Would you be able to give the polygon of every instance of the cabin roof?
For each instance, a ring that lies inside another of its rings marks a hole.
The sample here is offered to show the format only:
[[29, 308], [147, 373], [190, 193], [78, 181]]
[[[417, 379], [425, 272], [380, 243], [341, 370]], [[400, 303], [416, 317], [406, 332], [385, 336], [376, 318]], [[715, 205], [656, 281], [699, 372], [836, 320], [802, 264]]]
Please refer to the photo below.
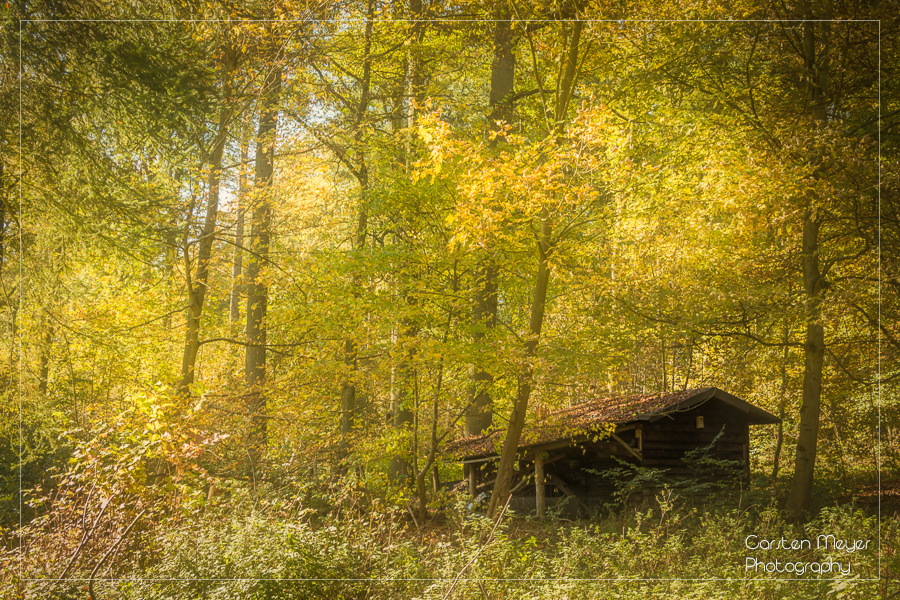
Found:
[[[741, 413], [749, 424], [772, 424], [781, 421], [777, 417], [715, 387], [707, 387], [665, 394], [649, 394], [603, 398], [589, 401], [550, 413], [541, 423], [525, 427], [517, 448], [522, 449], [568, 440], [584, 439], [594, 433], [605, 433], [616, 426], [634, 422], [653, 422], [675, 412], [690, 410], [710, 400], [716, 400], [729, 406]], [[502, 443], [504, 431], [497, 430], [485, 435], [471, 436], [454, 441], [447, 445], [447, 452], [460, 458], [482, 457], [498, 454]]]

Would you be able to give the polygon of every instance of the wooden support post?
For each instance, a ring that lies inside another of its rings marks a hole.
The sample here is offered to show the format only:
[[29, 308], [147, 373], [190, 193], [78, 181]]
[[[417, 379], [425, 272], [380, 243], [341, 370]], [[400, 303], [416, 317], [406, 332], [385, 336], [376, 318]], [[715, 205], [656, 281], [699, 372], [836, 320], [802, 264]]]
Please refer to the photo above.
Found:
[[620, 437], [612, 432], [611, 437], [617, 442], [633, 456], [638, 460], [642, 462], [642, 453], [637, 451], [630, 446]]
[[750, 476], [750, 463], [749, 442], [746, 441], [742, 443], [743, 472], [745, 476]]
[[562, 479], [555, 475], [550, 475], [549, 482], [556, 487], [568, 497], [590, 517], [593, 513], [592, 509], [580, 499]]
[[548, 455], [546, 451], [537, 451], [534, 458], [535, 468], [536, 511], [539, 517], [545, 517], [545, 481], [544, 464]]
[[476, 465], [471, 463], [464, 464], [466, 471], [466, 477], [468, 481], [468, 485], [469, 495], [474, 498], [476, 494], [477, 482], [476, 477], [476, 473], [477, 469]]

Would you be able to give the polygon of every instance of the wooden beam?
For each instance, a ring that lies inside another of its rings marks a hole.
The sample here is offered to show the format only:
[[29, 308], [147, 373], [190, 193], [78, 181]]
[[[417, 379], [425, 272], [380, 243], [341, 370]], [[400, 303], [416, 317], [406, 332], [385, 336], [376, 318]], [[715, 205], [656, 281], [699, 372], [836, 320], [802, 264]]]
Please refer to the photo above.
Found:
[[625, 432], [630, 431], [638, 427], [639, 423], [626, 423], [628, 424], [618, 425], [615, 430], [615, 433], [621, 433]]
[[643, 461], [642, 454], [627, 444], [624, 440], [614, 433], [610, 435], [616, 441], [629, 452], [629, 453], [640, 461]]
[[538, 451], [542, 450], [546, 451], [571, 447], [587, 440], [586, 436], [574, 436], [573, 438], [569, 439], [560, 440], [543, 444], [537, 445], [531, 448], [532, 451]]
[[555, 475], [551, 474], [549, 477], [549, 482], [556, 487], [575, 502], [577, 506], [581, 508], [589, 516], [593, 515], [592, 509], [581, 500], [562, 479]]
[[[520, 482], [515, 489], [519, 489], [521, 487], [521, 483], [525, 479], [519, 479], [529, 475], [533, 472], [533, 468], [524, 468], [526, 469], [516, 470], [512, 475], [512, 480], [515, 481], [519, 480]], [[476, 492], [480, 491], [484, 489], [488, 489], [496, 483], [496, 478], [495, 478], [479, 483], [476, 488]]]
[[463, 464], [472, 464], [488, 462], [498, 460], [498, 455], [490, 455], [492, 456], [474, 458], [464, 459], [462, 460]]
[[544, 461], [550, 455], [545, 451], [537, 451], [534, 458], [535, 470], [536, 509], [537, 516], [541, 517], [545, 517], [545, 482]]

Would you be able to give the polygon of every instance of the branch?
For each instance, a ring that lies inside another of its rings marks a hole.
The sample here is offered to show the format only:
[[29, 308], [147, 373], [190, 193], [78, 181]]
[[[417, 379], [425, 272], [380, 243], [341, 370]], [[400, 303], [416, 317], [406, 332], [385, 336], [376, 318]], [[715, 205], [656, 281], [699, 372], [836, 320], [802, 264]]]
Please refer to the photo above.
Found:
[[95, 600], [93, 585], [95, 576], [100, 567], [106, 560], [119, 546], [140, 518], [146, 513], [146, 509], [140, 512], [127, 527], [112, 547], [103, 555], [90, 574], [89, 579], [89, 584], [88, 588], [90, 600]]
[[126, 328], [112, 331], [108, 332], [113, 334], [124, 333], [163, 319], [182, 311], [191, 307], [187, 305], [173, 310], [161, 316], [157, 317], [136, 325]]
[[868, 379], [864, 379], [851, 373], [849, 369], [843, 364], [839, 358], [830, 348], [826, 347], [825, 351], [839, 368], [854, 382], [870, 385], [876, 383]]
[[[803, 348], [804, 344], [798, 343], [770, 342], [748, 331], [734, 331], [730, 332], [718, 331], [704, 331], [694, 327], [689, 327], [688, 331], [694, 335], [710, 337], [744, 337], [750, 339], [763, 346], [770, 347], [785, 347]], [[655, 323], [664, 323], [668, 325], [679, 326], [683, 325], [677, 319], [655, 317], [643, 313], [620, 297], [613, 298], [621, 303], [627, 310], [638, 316]], [[738, 323], [745, 326], [749, 324], [745, 320]]]
[[876, 325], [885, 337], [895, 348], [900, 349], [900, 343], [881, 322], [881, 320], [869, 314], [860, 306], [856, 303], [851, 303], [850, 306], [855, 309], [863, 315], [869, 323], [871, 325]]
[[[229, 414], [244, 417], [267, 419], [288, 422], [293, 422], [293, 419], [278, 416], [249, 412], [236, 411], [222, 406], [216, 403], [205, 400], [204, 404], [215, 410]], [[243, 394], [238, 397], [249, 397], [254, 394]]]
[[[262, 344], [247, 342], [230, 338], [218, 337], [198, 341], [199, 345], [203, 345], [208, 343], [221, 342], [225, 342], [245, 347], [260, 348], [264, 348], [269, 349], [279, 354], [285, 355], [288, 354], [274, 349], [281, 347], [293, 347], [305, 345], [309, 342], [301, 342], [282, 344]], [[303, 357], [307, 359], [311, 357]]]
[[[64, 580], [68, 574], [77, 558], [81, 553], [87, 542], [90, 538], [103, 515], [110, 502], [114, 496], [112, 496], [103, 501], [101, 505], [101, 509], [89, 530], [86, 529], [78, 546], [70, 558], [68, 563], [62, 573], [56, 580]], [[88, 501], [90, 497], [89, 493]]]

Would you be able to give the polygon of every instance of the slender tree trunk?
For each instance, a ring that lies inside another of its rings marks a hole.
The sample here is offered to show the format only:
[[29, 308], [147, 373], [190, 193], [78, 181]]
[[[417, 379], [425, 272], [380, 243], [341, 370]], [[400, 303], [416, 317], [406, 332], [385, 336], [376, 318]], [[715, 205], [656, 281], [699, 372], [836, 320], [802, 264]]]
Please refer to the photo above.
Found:
[[404, 164], [408, 169], [410, 157], [413, 153], [412, 147], [417, 123], [417, 106], [424, 102], [424, 76], [421, 57], [419, 55], [425, 31], [424, 24], [421, 20], [423, 16], [422, 0], [409, 0], [409, 11], [412, 22], [409, 33], [410, 39], [406, 60], [407, 71], [406, 76], [407, 91], [406, 124], [406, 138]]
[[[428, 515], [427, 504], [427, 490], [424, 480], [430, 468], [432, 475], [433, 493], [438, 494], [440, 487], [439, 474], [436, 462], [438, 446], [443, 436], [438, 437], [439, 408], [442, 390], [444, 367], [444, 359], [442, 355], [438, 360], [436, 382], [434, 387], [429, 444], [429, 448], [425, 464], [416, 474], [416, 484], [419, 507], [420, 521], [424, 523]], [[446, 326], [441, 344], [446, 344], [452, 324], [456, 316], [454, 308], [450, 308], [448, 312]], [[454, 264], [451, 291], [455, 294], [458, 290], [457, 263], [455, 259]]]
[[38, 384], [41, 395], [46, 395], [48, 391], [50, 364], [53, 334], [53, 327], [44, 323], [44, 331], [41, 340], [41, 349], [40, 358], [39, 379]]
[[534, 361], [544, 319], [547, 294], [550, 280], [549, 258], [552, 251], [552, 223], [549, 211], [545, 208], [542, 215], [542, 226], [538, 246], [539, 262], [533, 297], [529, 330], [530, 334], [525, 344], [525, 361], [518, 377], [517, 393], [512, 413], [500, 457], [495, 484], [488, 507], [488, 516], [493, 518], [501, 506], [505, 504], [510, 492], [517, 453], [518, 444], [525, 424], [525, 418], [533, 384]]
[[789, 355], [790, 327], [786, 324], [784, 328], [782, 341], [783, 345], [783, 354], [780, 369], [781, 382], [779, 398], [779, 421], [776, 432], [776, 445], [773, 458], [772, 479], [775, 480], [779, 474], [781, 452], [783, 444], [783, 421], [785, 416], [787, 397], [788, 378], [787, 371], [787, 363]]
[[[358, 344], [355, 337], [351, 334], [344, 340], [344, 361], [348, 374], [342, 385], [341, 396], [341, 418], [340, 423], [342, 435], [347, 436], [354, 427], [357, 413], [359, 409], [359, 402], [357, 386], [358, 358]], [[364, 163], [359, 171], [358, 181], [360, 186], [360, 204], [353, 244], [354, 249], [360, 256], [365, 248], [365, 243], [368, 226], [368, 204], [369, 188], [367, 172]], [[351, 295], [355, 301], [362, 295], [363, 278], [361, 273], [357, 272], [352, 275], [351, 288]]]
[[[245, 379], [248, 389], [247, 412], [251, 415], [248, 445], [254, 469], [265, 453], [267, 443], [266, 398], [263, 388], [266, 380], [266, 355], [267, 329], [265, 321], [268, 304], [268, 287], [261, 269], [268, 260], [272, 217], [271, 191], [274, 168], [274, 153], [281, 85], [281, 67], [274, 67], [267, 76], [263, 92], [256, 146], [253, 208], [251, 217], [252, 225], [246, 284], [247, 290], [246, 328]], [[272, 51], [271, 58], [277, 60]]]
[[233, 110], [229, 99], [226, 94], [225, 104], [221, 108], [215, 137], [208, 162], [209, 169], [207, 206], [204, 222], [198, 242], [197, 264], [195, 277], [191, 278], [189, 269], [186, 274], [187, 278], [188, 313], [187, 326], [181, 371], [181, 380], [178, 386], [179, 394], [188, 395], [195, 378], [196, 361], [200, 345], [199, 339], [200, 325], [208, 283], [212, 250], [218, 214], [220, 174], [227, 135], [228, 126]]
[[6, 232], [8, 195], [6, 182], [4, 176], [4, 164], [2, 159], [0, 159], [0, 271], [2, 271], [5, 257], [5, 246]]
[[[554, 248], [552, 216], [546, 204], [542, 209], [540, 219], [541, 227], [537, 236], [538, 270], [534, 290], [529, 328], [529, 337], [525, 343], [525, 359], [518, 378], [517, 393], [499, 461], [496, 479], [486, 514], [491, 518], [496, 516], [501, 506], [505, 505], [509, 496], [519, 443], [524, 426], [527, 409], [533, 385], [534, 361], [544, 319], [550, 276], [549, 259]], [[558, 86], [553, 127], [547, 134], [556, 136], [557, 144], [563, 143], [563, 133], [568, 107], [576, 85], [579, 47], [585, 21], [574, 22], [565, 62], [565, 72]]]
[[[364, 249], [368, 226], [369, 182], [365, 151], [362, 146], [363, 134], [363, 127], [370, 100], [371, 66], [371, 50], [375, 11], [374, 0], [368, 1], [363, 54], [363, 71], [360, 83], [361, 88], [360, 97], [354, 117], [355, 139], [357, 163], [353, 165], [349, 158], [342, 159], [357, 179], [359, 185], [360, 203], [353, 243], [354, 250], [361, 256]], [[344, 343], [344, 361], [347, 375], [342, 384], [341, 395], [341, 412], [340, 427], [342, 436], [348, 436], [354, 427], [356, 414], [358, 410], [357, 376], [358, 368], [358, 346], [355, 336], [351, 334], [346, 337]], [[357, 271], [352, 276], [351, 295], [355, 301], [361, 296], [363, 285], [363, 275]]]
[[694, 337], [691, 337], [689, 345], [687, 349], [688, 353], [688, 357], [684, 380], [682, 388], [682, 392], [688, 389], [691, 373], [693, 366], [695, 339]]
[[[417, 426], [418, 400], [416, 396], [418, 374], [415, 362], [416, 356], [415, 344], [420, 332], [415, 316], [407, 314], [401, 321], [396, 347], [399, 360], [395, 369], [391, 394], [391, 409], [394, 427], [402, 431], [404, 438], [410, 437], [409, 444], [401, 446], [401, 452], [392, 458], [390, 474], [395, 481], [412, 481], [413, 470], [418, 474], [418, 468], [410, 469], [410, 456], [416, 462], [417, 455], [416, 440], [417, 430], [413, 436], [407, 436], [407, 431]], [[413, 144], [417, 119], [417, 105], [424, 101], [423, 92], [424, 77], [419, 53], [424, 35], [424, 25], [420, 20], [422, 16], [422, 0], [410, 0], [409, 9], [412, 22], [409, 33], [410, 41], [407, 57], [407, 72], [406, 76], [407, 94], [404, 165], [408, 168], [410, 158], [414, 152]], [[414, 232], [417, 226], [417, 216], [404, 211], [398, 229], [400, 243], [406, 245], [405, 255], [412, 253], [415, 242]], [[413, 291], [414, 286], [402, 280], [400, 294], [411, 314], [419, 302]], [[410, 264], [404, 264], [400, 271], [400, 277], [415, 279], [417, 275], [409, 272]]]
[[162, 251], [164, 263], [165, 285], [165, 304], [167, 313], [163, 320], [163, 326], [167, 331], [171, 328], [173, 311], [176, 311], [175, 306], [176, 299], [174, 299], [176, 286], [175, 263], [177, 259], [177, 248], [178, 240], [176, 222], [176, 218], [172, 213], [170, 215], [168, 226], [164, 234], [163, 248]]
[[[443, 376], [443, 360], [440, 360], [437, 369], [437, 377], [432, 408], [429, 448], [425, 464], [418, 471], [416, 475], [416, 486], [419, 508], [420, 521], [424, 523], [428, 515], [427, 505], [428, 499], [426, 483], [426, 477], [430, 469], [434, 466], [439, 439], [437, 434], [439, 413], [439, 401], [441, 392]], [[434, 484], [433, 489], [436, 494], [440, 485], [435, 470], [433, 476]], [[444, 341], [446, 342], [446, 335]]]
[[[388, 119], [392, 133], [397, 133], [403, 130], [406, 119], [404, 113], [406, 108], [405, 97], [407, 93], [408, 58], [409, 53], [403, 55], [403, 62], [396, 69], [396, 75], [391, 85], [392, 94], [390, 98], [391, 104]], [[402, 0], [391, 0], [391, 18], [398, 22], [404, 19], [406, 8], [406, 2]], [[404, 149], [398, 144], [394, 158], [397, 164], [405, 164]]]
[[[806, 314], [807, 328], [804, 346], [804, 374], [798, 438], [795, 459], [795, 470], [787, 503], [787, 510], [796, 521], [803, 521], [811, 506], [818, 438], [825, 349], [825, 334], [821, 319], [821, 296], [826, 284], [819, 262], [821, 216], [815, 205], [817, 199], [812, 197], [804, 213], [802, 237], [802, 278], [806, 299]], [[815, 120], [823, 125], [827, 119], [827, 110], [829, 86], [828, 43], [830, 25], [826, 20], [818, 23], [808, 20], [803, 23], [803, 51], [805, 63], [805, 76], [809, 101], [809, 109]], [[815, 33], [816, 25], [822, 29], [821, 44], [824, 51], [817, 57]], [[805, 8], [806, 19], [812, 19], [811, 7], [807, 4]], [[830, 9], [826, 4], [826, 19], [830, 18]]]
[[[407, 317], [403, 319], [397, 342], [395, 347], [400, 354], [400, 358], [394, 372], [394, 378], [391, 394], [391, 411], [393, 418], [393, 427], [404, 432], [408, 431], [414, 423], [415, 413], [411, 408], [414, 404], [414, 391], [416, 387], [417, 373], [415, 366], [415, 341], [418, 336], [418, 328], [413, 319]], [[411, 475], [408, 456], [415, 452], [415, 448], [401, 448], [401, 452], [393, 457], [391, 462], [390, 477], [396, 481], [409, 480]], [[411, 309], [415, 304], [415, 299], [407, 295], [407, 302]]]
[[[496, 13], [489, 101], [491, 109], [489, 128], [497, 133], [512, 120], [512, 96], [515, 74], [515, 42], [507, 6], [499, 4]], [[472, 323], [477, 327], [472, 337], [476, 345], [482, 344], [490, 331], [496, 327], [498, 306], [497, 267], [488, 248], [481, 253], [476, 267], [474, 299], [472, 313]], [[474, 363], [470, 368], [471, 383], [468, 392], [468, 407], [466, 411], [465, 430], [467, 435], [478, 435], [489, 429], [493, 420], [493, 403], [490, 388], [493, 382], [493, 375]], [[505, 138], [499, 134], [490, 141], [493, 147]]]
[[[666, 342], [662, 327], [661, 320], [658, 326], [660, 349], [661, 380], [662, 386], [662, 393], [667, 393], [667, 363]], [[658, 315], [661, 313], [658, 310]]]
[[240, 159], [234, 240], [235, 244], [232, 268], [232, 287], [230, 297], [229, 321], [230, 329], [234, 332], [241, 320], [240, 307], [242, 291], [243, 253], [245, 218], [245, 212], [247, 204], [248, 187], [247, 166], [249, 151], [249, 142], [247, 138], [246, 121], [242, 129], [242, 135], [240, 151]]
[[806, 310], [807, 328], [804, 346], [804, 374], [798, 438], [795, 459], [795, 470], [787, 505], [790, 514], [797, 521], [803, 520], [811, 502], [818, 438], [825, 346], [824, 328], [821, 323], [821, 293], [825, 283], [819, 267], [819, 221], [812, 211], [807, 211], [803, 225], [803, 281], [806, 294]]
[[[497, 275], [497, 268], [491, 258], [487, 256], [482, 258], [476, 270], [475, 286], [475, 299], [472, 316], [472, 320], [476, 327], [473, 338], [476, 344], [483, 343], [489, 331], [493, 330], [496, 325], [498, 304], [496, 279]], [[490, 428], [493, 418], [492, 399], [490, 389], [494, 376], [477, 365], [470, 366], [471, 384], [469, 388], [468, 405], [466, 412], [465, 430], [468, 435], [480, 434]]]

